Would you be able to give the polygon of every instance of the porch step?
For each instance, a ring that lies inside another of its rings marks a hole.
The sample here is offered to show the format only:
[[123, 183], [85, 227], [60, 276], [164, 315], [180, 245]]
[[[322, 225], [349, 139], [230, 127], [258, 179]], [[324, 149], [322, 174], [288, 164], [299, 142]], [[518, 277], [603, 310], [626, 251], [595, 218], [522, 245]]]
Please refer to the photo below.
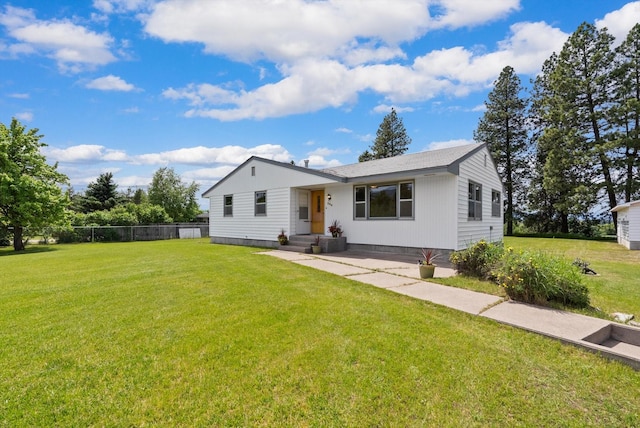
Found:
[[289, 245], [280, 245], [278, 248], [279, 250], [303, 253], [311, 253], [311, 250], [310, 245], [305, 246], [295, 245], [287, 244]]

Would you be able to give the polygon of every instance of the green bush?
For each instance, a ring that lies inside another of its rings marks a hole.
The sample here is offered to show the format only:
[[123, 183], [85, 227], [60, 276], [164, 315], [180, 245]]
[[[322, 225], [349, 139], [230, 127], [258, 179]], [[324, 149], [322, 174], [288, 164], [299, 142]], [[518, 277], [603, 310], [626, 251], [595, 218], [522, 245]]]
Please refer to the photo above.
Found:
[[504, 252], [504, 248], [502, 243], [488, 243], [482, 239], [464, 250], [453, 252], [450, 257], [450, 261], [453, 263], [455, 268], [459, 273], [484, 279], [490, 279], [493, 267], [499, 262]]
[[503, 287], [510, 298], [528, 303], [545, 305], [549, 302], [556, 302], [567, 306], [584, 307], [589, 305], [588, 289], [584, 284], [580, 270], [570, 262], [562, 258], [549, 255], [542, 252], [516, 252], [509, 250], [504, 253], [502, 258], [493, 271], [493, 276], [498, 284]]

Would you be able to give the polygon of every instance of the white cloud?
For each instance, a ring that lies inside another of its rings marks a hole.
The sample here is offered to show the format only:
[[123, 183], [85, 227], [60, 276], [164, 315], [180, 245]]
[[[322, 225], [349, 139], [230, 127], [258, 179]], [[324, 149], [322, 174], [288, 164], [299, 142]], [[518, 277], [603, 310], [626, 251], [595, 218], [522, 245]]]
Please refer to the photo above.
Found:
[[442, 13], [435, 16], [432, 26], [436, 28], [448, 27], [451, 28], [457, 28], [467, 26], [473, 26], [481, 24], [505, 17], [509, 14], [520, 9], [520, 0], [439, 0], [433, 2], [435, 11]]
[[335, 130], [335, 132], [351, 134], [354, 132], [352, 130], [344, 127], [340, 127]]
[[108, 75], [103, 77], [97, 78], [89, 82], [85, 86], [91, 89], [96, 89], [106, 91], [120, 91], [127, 92], [132, 91], [136, 89], [134, 85], [128, 83], [121, 78], [117, 76], [112, 75]]
[[238, 165], [253, 155], [265, 158], [285, 162], [289, 162], [292, 158], [291, 154], [283, 147], [279, 145], [266, 144], [250, 148], [240, 147], [242, 146], [206, 147], [201, 146], [189, 148], [185, 148], [164, 152], [139, 155], [132, 158], [132, 162], [136, 164], [145, 164], [164, 165], [172, 163], [176, 164], [195, 165], [208, 165], [221, 163], [223, 164]]
[[[443, 95], [457, 97], [467, 96], [470, 92], [489, 88], [504, 66], [511, 65], [519, 74], [534, 74], [538, 72], [542, 63], [554, 50], [559, 52], [568, 35], [544, 23], [514, 23], [508, 37], [499, 43], [493, 52], [477, 52], [459, 46], [430, 52], [415, 58], [412, 64], [373, 64], [350, 67], [339, 61], [323, 58], [308, 58], [279, 66], [283, 79], [248, 90], [241, 86], [235, 91], [231, 85], [191, 84], [181, 88], [169, 88], [162, 93], [167, 98], [175, 100], [185, 100], [192, 108], [184, 114], [188, 117], [206, 117], [226, 121], [233, 121], [245, 119], [263, 119], [312, 112], [327, 108], [343, 108], [357, 102], [360, 92], [374, 92], [394, 105], [424, 101]], [[388, 112], [390, 105], [382, 104], [376, 108], [376, 112]], [[412, 111], [410, 107], [398, 106], [399, 111]]]
[[476, 106], [470, 109], [470, 111], [475, 112], [484, 112], [488, 109], [487, 108], [485, 104], [479, 104], [481, 105], [476, 105]]
[[21, 121], [26, 122], [30, 122], [32, 121], [34, 116], [32, 112], [26, 111], [24, 112], [17, 113], [16, 112], [15, 117]]
[[9, 97], [19, 99], [29, 99], [30, 97], [31, 96], [27, 93], [14, 93], [8, 95]]
[[124, 113], [131, 114], [135, 114], [140, 112], [139, 108], [134, 106], [134, 107], [127, 108], [123, 110]]
[[606, 27], [611, 35], [613, 35], [616, 39], [615, 43], [618, 45], [624, 41], [632, 27], [640, 21], [640, 1], [636, 1], [625, 4], [621, 9], [611, 12], [605, 15], [603, 19], [597, 19], [595, 22], [597, 28], [601, 28]]
[[54, 161], [69, 163], [90, 163], [98, 161], [127, 161], [128, 157], [125, 152], [118, 150], [112, 150], [100, 145], [92, 145], [85, 144], [81, 145], [77, 145], [62, 149], [50, 146], [42, 148], [46, 156]]
[[18, 42], [0, 49], [15, 55], [40, 52], [56, 61], [60, 70], [66, 72], [78, 72], [84, 69], [107, 64], [116, 60], [115, 56], [109, 50], [114, 40], [107, 34], [99, 34], [85, 27], [75, 24], [69, 20], [59, 20], [43, 21], [36, 18], [33, 10], [6, 6], [4, 12], [0, 14], [0, 24], [7, 28], [7, 33]]
[[309, 163], [309, 167], [319, 169], [333, 167], [342, 165], [342, 163], [336, 159], [328, 160], [323, 156], [319, 155], [312, 155], [308, 157]]
[[447, 148], [459, 146], [469, 144], [475, 143], [475, 141], [466, 139], [454, 139], [452, 140], [435, 142], [431, 142], [428, 146], [428, 150], [434, 150]]

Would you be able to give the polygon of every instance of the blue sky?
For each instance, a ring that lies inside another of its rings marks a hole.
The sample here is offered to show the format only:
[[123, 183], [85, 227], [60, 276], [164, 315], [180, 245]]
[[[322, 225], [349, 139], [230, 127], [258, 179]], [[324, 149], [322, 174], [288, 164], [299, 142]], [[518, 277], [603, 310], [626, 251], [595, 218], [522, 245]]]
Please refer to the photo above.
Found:
[[163, 166], [173, 167], [187, 182], [195, 181], [203, 192], [252, 155], [301, 164], [308, 158], [313, 169], [352, 163], [370, 146], [383, 116], [395, 107], [413, 141], [409, 153], [471, 142], [488, 91], [504, 66], [511, 65], [526, 85], [553, 51], [559, 51], [569, 34], [584, 20], [609, 29], [619, 43], [640, 17], [640, 1], [604, 0], [331, 0], [324, 1], [280, 0], [97, 0], [15, 1], [0, 5], [0, 122], [8, 124], [13, 116], [30, 128], [39, 128], [48, 147], [44, 151], [49, 162], [57, 162], [76, 190], [82, 190], [102, 172], [112, 172], [120, 190], [148, 186], [154, 171]]

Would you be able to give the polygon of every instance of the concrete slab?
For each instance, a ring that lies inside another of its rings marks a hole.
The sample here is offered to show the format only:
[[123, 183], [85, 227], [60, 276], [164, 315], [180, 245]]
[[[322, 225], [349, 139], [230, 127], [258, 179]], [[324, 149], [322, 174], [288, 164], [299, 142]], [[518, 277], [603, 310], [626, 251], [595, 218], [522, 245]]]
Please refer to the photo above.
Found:
[[342, 276], [369, 273], [370, 270], [365, 269], [354, 266], [333, 262], [316, 258], [309, 258], [307, 259], [291, 260], [292, 262], [328, 272], [331, 273]]
[[314, 258], [307, 254], [286, 251], [276, 250], [266, 251], [258, 252], [255, 254], [263, 255], [267, 255], [290, 261], [301, 260], [309, 260]]
[[415, 268], [418, 262], [412, 263], [383, 259], [379, 259], [363, 256], [359, 256], [357, 257], [349, 255], [344, 255], [344, 253], [337, 253], [335, 254], [317, 255], [318, 258], [329, 261], [348, 264], [372, 270], [383, 270], [393, 268]]
[[382, 272], [372, 272], [370, 273], [351, 275], [347, 277], [351, 279], [381, 288], [390, 288], [399, 287], [404, 285], [413, 284], [417, 282], [415, 279], [390, 274]]
[[421, 281], [420, 283], [395, 288], [391, 289], [396, 292], [416, 298], [433, 302], [445, 306], [472, 314], [476, 315], [481, 313], [484, 309], [501, 301], [501, 297], [489, 295], [468, 290]]
[[[419, 270], [417, 264], [410, 267], [394, 267], [383, 270], [386, 272], [409, 277], [417, 279], [421, 279], [420, 277]], [[456, 274], [454, 269], [447, 268], [437, 267], [434, 274], [434, 278], [447, 278], [455, 275]]]
[[578, 314], [511, 301], [508, 301], [495, 306], [484, 312], [482, 316], [504, 323], [549, 336], [576, 341], [580, 341], [585, 337], [611, 323], [611, 321], [586, 316]]

